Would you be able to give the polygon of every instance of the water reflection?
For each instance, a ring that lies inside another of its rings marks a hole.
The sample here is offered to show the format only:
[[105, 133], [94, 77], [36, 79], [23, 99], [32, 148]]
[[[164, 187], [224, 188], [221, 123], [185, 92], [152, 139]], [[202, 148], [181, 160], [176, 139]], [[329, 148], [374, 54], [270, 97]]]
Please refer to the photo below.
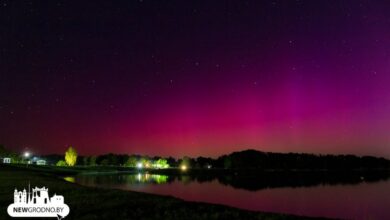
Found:
[[323, 185], [354, 185], [362, 183], [377, 182], [377, 181], [388, 180], [390, 177], [390, 173], [386, 172], [374, 172], [369, 172], [284, 172], [259, 172], [258, 175], [209, 175], [205, 174], [201, 175], [188, 174], [184, 175], [167, 175], [146, 173], [128, 174], [115, 174], [93, 175], [81, 175], [73, 177], [65, 177], [64, 180], [71, 182], [77, 182], [88, 185], [109, 185], [113, 183], [118, 184], [162, 184], [171, 183], [177, 181], [186, 184], [193, 182], [203, 183], [216, 181], [220, 184], [232, 187], [238, 189], [243, 189], [251, 191], [256, 191], [269, 188], [295, 187], [307, 187]]
[[[153, 174], [145, 173], [140, 173], [136, 174], [130, 174], [122, 175], [114, 174], [106, 175], [108, 174], [100, 175], [82, 175], [65, 177], [64, 180], [74, 183], [77, 181], [79, 183], [96, 186], [97, 185], [108, 185], [113, 183], [120, 184], [164, 184], [169, 182], [170, 178], [166, 175]], [[170, 181], [173, 181], [172, 177]]]
[[[390, 174], [387, 172], [375, 172], [371, 171], [369, 172], [262, 172], [255, 176], [245, 176], [237, 175], [221, 176], [217, 177], [219, 183], [241, 189], [255, 191], [269, 188], [294, 187], [309, 187], [323, 185], [354, 185], [362, 183], [376, 182], [390, 179]], [[204, 177], [197, 177], [198, 181], [209, 181], [211, 180]]]
[[66, 178], [67, 181], [74, 181], [82, 185], [137, 191], [165, 195], [169, 195], [192, 201], [200, 201], [219, 204], [223, 204], [235, 207], [252, 210], [294, 214], [299, 215], [352, 219], [390, 219], [390, 213], [386, 204], [390, 204], [390, 181], [388, 172], [372, 172], [351, 172], [347, 173], [339, 172], [260, 172], [256, 175], [196, 175], [187, 173], [183, 175], [165, 175], [148, 173], [97, 175], [79, 175], [72, 178]]
[[72, 176], [68, 177], [66, 177], [63, 179], [69, 182], [74, 183], [76, 182], [75, 177], [70, 177]]
[[[168, 179], [168, 177], [167, 175], [149, 174], [148, 173], [144, 174], [138, 173], [136, 176], [137, 181], [140, 183], [149, 183], [162, 184], [167, 183]], [[136, 183], [133, 181], [135, 180], [131, 178], [135, 176], [126, 176], [130, 179], [128, 179], [128, 183]]]

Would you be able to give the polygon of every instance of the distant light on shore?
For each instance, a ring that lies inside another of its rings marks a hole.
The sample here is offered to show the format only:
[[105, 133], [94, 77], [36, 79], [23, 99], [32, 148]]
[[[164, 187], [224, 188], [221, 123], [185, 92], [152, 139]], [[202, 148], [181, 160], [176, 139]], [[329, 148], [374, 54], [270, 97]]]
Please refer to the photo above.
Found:
[[30, 157], [30, 152], [24, 152], [24, 157], [26, 158]]
[[183, 165], [179, 168], [183, 171], [186, 171], [187, 170], [187, 166], [185, 165]]

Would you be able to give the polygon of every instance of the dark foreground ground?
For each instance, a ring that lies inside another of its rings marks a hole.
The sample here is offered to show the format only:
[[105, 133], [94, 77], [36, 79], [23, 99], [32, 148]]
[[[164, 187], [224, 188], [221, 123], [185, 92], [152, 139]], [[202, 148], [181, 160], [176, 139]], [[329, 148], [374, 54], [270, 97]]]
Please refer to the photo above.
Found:
[[70, 214], [64, 219], [138, 219], [178, 219], [182, 220], [193, 219], [298, 219], [312, 219], [310, 218], [278, 214], [247, 211], [220, 205], [215, 205], [204, 203], [192, 202], [188, 202], [168, 196], [162, 196], [143, 193], [123, 191], [119, 190], [95, 188], [86, 187], [64, 181], [54, 172], [48, 173], [29, 168], [6, 166], [0, 166], [0, 219], [13, 219], [7, 215], [6, 209], [8, 205], [13, 202], [13, 192], [15, 188], [22, 189], [28, 187], [29, 182], [34, 186], [42, 187], [43, 186], [48, 187], [50, 196], [56, 193], [65, 196], [65, 203], [69, 205], [70, 209]]

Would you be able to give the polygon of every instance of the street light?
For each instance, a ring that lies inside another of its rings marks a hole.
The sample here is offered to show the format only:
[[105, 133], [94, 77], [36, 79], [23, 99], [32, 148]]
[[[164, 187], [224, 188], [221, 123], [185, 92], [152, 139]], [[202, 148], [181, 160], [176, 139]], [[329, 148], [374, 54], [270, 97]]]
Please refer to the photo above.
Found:
[[30, 157], [30, 152], [25, 152], [24, 155], [25, 159], [26, 158]]
[[181, 165], [180, 169], [183, 171], [186, 171], [187, 170], [187, 166], [185, 165]]
[[27, 167], [29, 163], [28, 158], [30, 157], [31, 153], [27, 151], [23, 153], [24, 158], [28, 161], [26, 161], [27, 165], [26, 165]]

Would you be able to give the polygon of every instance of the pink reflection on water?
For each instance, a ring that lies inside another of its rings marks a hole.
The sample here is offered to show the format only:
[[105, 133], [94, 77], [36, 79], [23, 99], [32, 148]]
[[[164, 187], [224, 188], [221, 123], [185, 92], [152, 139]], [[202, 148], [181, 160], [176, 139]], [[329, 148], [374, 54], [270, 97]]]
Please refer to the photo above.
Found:
[[250, 191], [239, 189], [235, 189], [229, 186], [222, 185], [216, 181], [202, 183], [194, 182], [185, 183], [176, 181], [170, 184], [139, 186], [124, 186], [124, 189], [164, 195], [171, 195], [185, 200], [205, 202], [226, 205], [251, 210], [294, 214], [298, 215], [311, 216], [340, 218], [353, 219], [390, 219], [390, 212], [387, 205], [390, 204], [390, 182], [364, 183], [357, 185], [341, 185], [292, 188], [279, 188], [267, 189], [256, 191]]

